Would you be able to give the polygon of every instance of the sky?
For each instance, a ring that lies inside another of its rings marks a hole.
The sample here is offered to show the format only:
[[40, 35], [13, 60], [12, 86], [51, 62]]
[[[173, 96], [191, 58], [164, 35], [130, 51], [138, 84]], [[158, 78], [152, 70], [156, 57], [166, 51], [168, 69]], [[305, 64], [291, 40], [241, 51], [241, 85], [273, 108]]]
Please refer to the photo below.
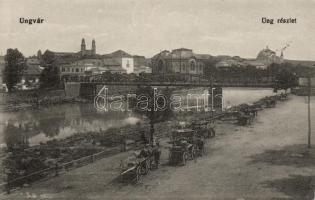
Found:
[[[240, 56], [246, 58], [255, 58], [260, 50], [268, 45], [272, 50], [280, 49], [286, 45], [291, 44], [284, 52], [285, 59], [315, 60], [315, 0], [0, 0], [0, 54], [4, 55], [7, 48], [17, 48], [26, 56], [34, 55], [40, 48], [43, 53], [46, 49], [55, 51], [68, 52], [76, 52], [80, 50], [81, 39], [85, 38], [88, 50], [90, 49], [92, 39], [96, 39], [96, 50], [98, 54], [106, 54], [121, 49], [131, 54], [151, 57], [163, 50], [170, 50], [183, 47], [192, 49], [196, 53], [202, 53], [214, 55], [223, 55]], [[297, 18], [297, 24], [265, 24], [261, 22], [263, 17], [276, 19], [281, 18]], [[43, 18], [44, 22], [40, 24], [19, 24], [19, 18]]]

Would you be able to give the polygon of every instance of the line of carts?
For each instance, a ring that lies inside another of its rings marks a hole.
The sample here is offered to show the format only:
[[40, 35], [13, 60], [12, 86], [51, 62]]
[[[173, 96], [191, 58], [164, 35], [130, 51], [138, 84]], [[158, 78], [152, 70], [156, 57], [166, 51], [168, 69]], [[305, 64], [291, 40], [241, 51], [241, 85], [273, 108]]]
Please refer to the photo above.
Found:
[[[215, 132], [213, 127], [208, 127], [209, 122], [205, 121], [203, 122], [193, 123], [188, 127], [175, 130], [171, 133], [169, 144], [170, 144], [169, 151], [169, 157], [168, 155], [170, 165], [186, 165], [187, 161], [196, 159], [199, 156], [203, 156], [205, 152], [205, 140], [215, 136]], [[138, 182], [142, 176], [148, 174], [151, 169], [158, 169], [161, 152], [158, 146], [150, 147], [147, 146], [142, 149], [126, 160], [121, 162], [121, 167], [120, 180], [123, 182], [127, 181], [131, 181]]]
[[[213, 127], [213, 120], [208, 121], [206, 120], [192, 123], [190, 126], [178, 129], [173, 131], [170, 137], [169, 159], [169, 165], [186, 165], [187, 161], [196, 159], [199, 156], [203, 156], [205, 152], [205, 143], [206, 139], [211, 138], [215, 136], [215, 131]], [[137, 183], [139, 181], [141, 176], [149, 173], [151, 169], [158, 168], [159, 164], [159, 158], [161, 154], [159, 149], [156, 145], [150, 153], [145, 153], [142, 155], [136, 155], [121, 164], [121, 171], [120, 176], [123, 181], [128, 180], [133, 180]], [[253, 119], [257, 116], [257, 112], [262, 109], [275, 107], [277, 100], [284, 101], [288, 99], [287, 94], [282, 94], [269, 97], [266, 97], [256, 102], [252, 105], [240, 104], [235, 111], [225, 112], [220, 119], [227, 118], [236, 118], [239, 125], [243, 125], [250, 124]], [[146, 147], [139, 152], [145, 152], [147, 151]]]

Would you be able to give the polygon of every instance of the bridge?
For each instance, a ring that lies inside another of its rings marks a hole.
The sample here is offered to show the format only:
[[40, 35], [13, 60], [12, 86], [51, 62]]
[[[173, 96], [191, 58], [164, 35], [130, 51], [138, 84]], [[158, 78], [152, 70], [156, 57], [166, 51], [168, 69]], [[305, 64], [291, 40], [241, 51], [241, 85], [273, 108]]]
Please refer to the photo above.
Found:
[[137, 76], [137, 75], [118, 74], [109, 76], [106, 74], [101, 74], [99, 75], [81, 76], [69, 77], [65, 79], [65, 83], [79, 83], [83, 85], [97, 85], [120, 86], [145, 86], [178, 87], [249, 87], [272, 88], [274, 84], [270, 81], [250, 81], [246, 80], [228, 81], [217, 81], [207, 77], [198, 75], [190, 74], [146, 74]]
[[196, 87], [202, 87], [207, 88], [210, 92], [212, 88], [233, 87], [246, 87], [269, 88], [273, 87], [272, 81], [266, 81], [235, 79], [231, 79], [218, 81], [204, 76], [191, 74], [142, 74], [138, 75], [132, 74], [114, 74], [106, 73], [104, 74], [92, 75], [74, 76], [62, 77], [65, 84], [65, 91], [68, 96], [92, 96], [96, 95], [99, 90], [104, 86], [108, 86], [111, 92], [116, 93], [125, 93], [135, 89], [140, 86], [170, 87], [172, 88], [179, 87], [185, 87], [189, 88]]

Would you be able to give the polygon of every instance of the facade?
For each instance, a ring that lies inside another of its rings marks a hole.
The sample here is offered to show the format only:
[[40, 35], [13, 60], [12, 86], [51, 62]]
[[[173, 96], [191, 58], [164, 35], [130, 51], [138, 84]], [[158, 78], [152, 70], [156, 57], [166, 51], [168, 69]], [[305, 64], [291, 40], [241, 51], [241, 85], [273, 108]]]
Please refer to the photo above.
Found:
[[134, 57], [133, 55], [134, 63], [134, 72], [132, 72], [136, 74], [145, 73], [152, 73], [152, 69], [150, 68], [146, 58], [144, 56], [140, 56], [136, 55]]
[[103, 59], [106, 63], [106, 60], [109, 60], [111, 63], [113, 59], [116, 63], [118, 63], [120, 67], [124, 69], [128, 74], [133, 73], [134, 73], [134, 61], [133, 56], [121, 50], [118, 50], [109, 54], [103, 55]]
[[99, 58], [87, 58], [83, 59], [77, 60], [71, 63], [69, 63], [63, 64], [59, 66], [60, 78], [61, 80], [64, 77], [76, 75], [78, 76], [89, 75], [93, 75], [105, 73], [105, 72], [118, 73], [122, 74], [123, 73], [127, 73], [126, 69], [122, 68], [121, 64], [116, 61], [115, 59], [111, 58], [105, 58], [107, 59]]
[[[96, 55], [96, 43], [93, 38], [91, 49], [87, 49], [84, 37], [81, 42], [81, 48], [79, 52], [56, 52], [48, 50], [47, 49], [43, 55], [38, 51], [38, 57], [47, 57], [51, 58], [54, 62], [58, 66], [60, 74], [60, 79], [65, 76], [76, 75], [86, 75], [99, 74], [110, 71], [112, 73], [134, 73], [147, 72], [151, 71], [147, 68], [145, 56], [133, 56], [121, 50], [118, 50], [109, 54], [101, 55]], [[134, 66], [137, 65], [138, 69]]]
[[181, 48], [179, 49], [175, 49], [170, 52], [170, 51], [165, 50], [156, 55], [151, 59], [152, 69], [152, 73], [158, 74], [165, 73], [169, 74], [169, 73], [192, 74], [196, 74], [200, 75], [204, 73], [205, 65], [203, 60], [207, 57], [201, 54], [196, 54], [190, 49]]
[[[94, 39], [92, 41], [92, 45], [91, 49], [87, 49], [86, 46], [85, 39], [83, 38], [81, 42], [81, 47], [79, 52], [58, 52], [47, 50], [45, 51], [43, 55], [42, 56], [40, 50], [38, 53], [38, 58], [49, 55], [48, 54], [54, 58], [52, 59], [60, 60], [76, 60], [86, 58], [94, 58], [99, 56], [96, 53], [96, 43]], [[59, 61], [61, 62], [63, 61]], [[70, 63], [69, 61], [68, 63]]]
[[112, 73], [126, 74], [127, 72], [128, 71], [124, 68], [122, 66], [117, 60], [118, 59], [112, 58], [106, 58], [104, 59], [103, 60], [103, 70], [104, 72], [108, 72], [108, 71]]
[[135, 69], [134, 74], [138, 74], [137, 75], [141, 73], [152, 73], [152, 69], [150, 67], [146, 66], [142, 66], [144, 65], [140, 66], [136, 68]]
[[268, 65], [261, 61], [257, 60], [247, 60], [244, 62], [248, 65], [253, 66], [257, 69], [267, 69]]
[[217, 63], [216, 62], [216, 67], [220, 69], [228, 69], [232, 67], [242, 67], [246, 65], [243, 61], [244, 60], [237, 59], [232, 57], [230, 58], [226, 58], [222, 60]]
[[256, 60], [261, 62], [265, 64], [266, 65], [270, 65], [272, 63], [282, 63], [283, 61], [283, 53], [282, 51], [280, 56], [277, 56], [275, 51], [272, 51], [272, 50], [268, 48], [268, 45], [267, 47], [259, 52], [257, 56]]
[[74, 61], [74, 62], [62, 64], [63, 65], [59, 65], [60, 78], [63, 79], [61, 78], [65, 76], [76, 75], [81, 75], [90, 74], [93, 72], [98, 71], [98, 68], [102, 66], [102, 61], [101, 59], [93, 58], [85, 58], [87, 59], [82, 59]]

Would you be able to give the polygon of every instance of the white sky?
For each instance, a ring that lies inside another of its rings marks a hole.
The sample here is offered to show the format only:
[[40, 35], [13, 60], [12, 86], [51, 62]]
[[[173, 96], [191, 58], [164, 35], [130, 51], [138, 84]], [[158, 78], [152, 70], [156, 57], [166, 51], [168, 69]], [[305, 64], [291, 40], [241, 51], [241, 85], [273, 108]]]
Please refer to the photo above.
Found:
[[[315, 0], [197, 0], [68, 0], [0, 0], [0, 54], [5, 54], [7, 48], [17, 48], [27, 56], [35, 54], [39, 48], [43, 52], [47, 49], [58, 51], [79, 51], [82, 37], [86, 38], [87, 48], [91, 48], [91, 39], [96, 38], [97, 53], [104, 54], [120, 49], [127, 51], [128, 53], [142, 55], [150, 57], [162, 50], [183, 47], [192, 49], [197, 53], [208, 53], [214, 55], [238, 55], [242, 57], [256, 57], [258, 51], [268, 45], [273, 49], [281, 48], [290, 41], [291, 45], [284, 53], [286, 59], [300, 59], [315, 60]], [[270, 25], [261, 23], [261, 17], [276, 18], [297, 18], [297, 24], [278, 24]], [[19, 23], [19, 17], [30, 18], [44, 18], [44, 23], [31, 25]]]

